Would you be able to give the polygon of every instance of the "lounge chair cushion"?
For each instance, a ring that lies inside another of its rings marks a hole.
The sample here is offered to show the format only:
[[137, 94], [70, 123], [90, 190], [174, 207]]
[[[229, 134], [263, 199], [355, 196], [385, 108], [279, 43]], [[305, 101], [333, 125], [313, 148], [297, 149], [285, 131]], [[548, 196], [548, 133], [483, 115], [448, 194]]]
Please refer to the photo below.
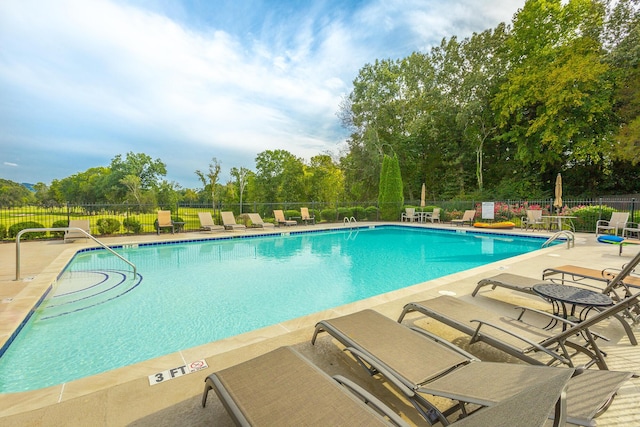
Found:
[[602, 236], [598, 236], [597, 241], [603, 243], [619, 243], [623, 241], [625, 239], [621, 237], [613, 235], [600, 235]]

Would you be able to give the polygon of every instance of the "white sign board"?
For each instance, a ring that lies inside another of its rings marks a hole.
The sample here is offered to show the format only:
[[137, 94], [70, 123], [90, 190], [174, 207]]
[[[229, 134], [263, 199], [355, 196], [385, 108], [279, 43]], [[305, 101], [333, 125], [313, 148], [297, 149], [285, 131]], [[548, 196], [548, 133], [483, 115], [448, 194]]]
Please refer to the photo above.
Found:
[[482, 219], [494, 219], [494, 202], [482, 202]]

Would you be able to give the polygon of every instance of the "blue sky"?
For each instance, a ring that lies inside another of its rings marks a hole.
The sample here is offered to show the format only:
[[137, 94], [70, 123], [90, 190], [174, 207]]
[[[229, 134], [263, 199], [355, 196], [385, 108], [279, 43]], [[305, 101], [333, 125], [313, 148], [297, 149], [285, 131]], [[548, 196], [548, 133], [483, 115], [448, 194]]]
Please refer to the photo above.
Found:
[[187, 188], [201, 187], [194, 170], [207, 170], [212, 156], [222, 164], [221, 182], [228, 181], [230, 167], [255, 168], [255, 155], [265, 150], [284, 149], [306, 160], [320, 153], [340, 154], [346, 147], [347, 132], [341, 128], [335, 113], [362, 66], [378, 59], [399, 59], [415, 51], [426, 51], [453, 35], [463, 38], [511, 20], [525, 0], [312, 0], [272, 1], [240, 0], [0, 0], [0, 177], [18, 182], [49, 182], [98, 166], [108, 166], [115, 155], [129, 152], [144, 153], [167, 164], [167, 179]]

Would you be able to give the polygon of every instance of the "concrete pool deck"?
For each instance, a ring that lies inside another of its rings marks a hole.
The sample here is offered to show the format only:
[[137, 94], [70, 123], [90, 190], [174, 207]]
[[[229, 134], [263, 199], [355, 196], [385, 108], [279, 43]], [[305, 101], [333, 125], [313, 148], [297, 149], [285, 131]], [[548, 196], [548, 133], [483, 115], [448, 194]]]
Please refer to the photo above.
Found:
[[[0, 395], [0, 425], [56, 426], [60, 425], [163, 426], [233, 425], [214, 393], [209, 393], [207, 408], [201, 408], [200, 403], [205, 377], [209, 374], [284, 345], [292, 345], [329, 373], [340, 373], [356, 380], [366, 387], [392, 401], [409, 421], [417, 425], [425, 425], [405, 402], [384, 386], [382, 381], [369, 377], [328, 338], [324, 336], [313, 348], [309, 343], [315, 322], [370, 307], [396, 320], [406, 302], [436, 297], [446, 290], [468, 301], [478, 280], [502, 272], [506, 272], [539, 278], [544, 268], [568, 264], [575, 264], [599, 269], [619, 267], [639, 251], [635, 246], [627, 246], [619, 257], [617, 246], [597, 243], [594, 235], [577, 233], [575, 247], [570, 249], [564, 244], [508, 259], [290, 321], [93, 376], [35, 391]], [[80, 248], [95, 246], [94, 242], [82, 240], [67, 244], [57, 240], [42, 242], [21, 242], [21, 280], [16, 281], [16, 245], [12, 243], [0, 244], [0, 343], [5, 342], [75, 253]], [[625, 384], [607, 412], [597, 419], [598, 425], [607, 426], [640, 425], [640, 379], [632, 379]], [[614, 322], [604, 326], [605, 334], [611, 341], [603, 344], [610, 369], [640, 372], [640, 354], [638, 347], [631, 346], [621, 327]], [[514, 303], [548, 309], [548, 304], [536, 297], [501, 289], [492, 291], [486, 286], [472, 302], [507, 314]], [[228, 235], [232, 232], [186, 232], [188, 233], [100, 238], [108, 245], [166, 240], [201, 239]], [[483, 358], [494, 360], [513, 361], [508, 357], [480, 344], [468, 345], [468, 340], [455, 331], [427, 322], [424, 326]], [[205, 358], [209, 368], [151, 386], [147, 376]], [[324, 227], [324, 225], [275, 228], [275, 233]], [[496, 230], [501, 233], [520, 234], [520, 230]], [[550, 235], [543, 232], [527, 231], [524, 235]], [[452, 228], [449, 224], [430, 225], [419, 226]], [[267, 231], [249, 230], [240, 234], [262, 233]], [[635, 335], [640, 341], [640, 331], [634, 326]], [[457, 230], [472, 230], [468, 227], [453, 227]], [[410, 321], [420, 322], [419, 316], [413, 316]], [[343, 228], [341, 223], [330, 228]]]

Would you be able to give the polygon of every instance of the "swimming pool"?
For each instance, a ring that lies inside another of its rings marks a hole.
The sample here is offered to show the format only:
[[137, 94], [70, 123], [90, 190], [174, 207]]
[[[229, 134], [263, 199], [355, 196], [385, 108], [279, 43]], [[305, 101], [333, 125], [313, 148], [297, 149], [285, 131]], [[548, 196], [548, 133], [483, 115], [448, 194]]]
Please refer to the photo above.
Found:
[[537, 238], [395, 226], [380, 226], [347, 230], [291, 233], [164, 244], [151, 244], [116, 249], [119, 253], [137, 265], [140, 277], [131, 278], [120, 260], [103, 250], [80, 251], [61, 275], [53, 296], [44, 301], [0, 359], [0, 392], [6, 393], [40, 388], [99, 373], [348, 303], [538, 249], [544, 240]]

